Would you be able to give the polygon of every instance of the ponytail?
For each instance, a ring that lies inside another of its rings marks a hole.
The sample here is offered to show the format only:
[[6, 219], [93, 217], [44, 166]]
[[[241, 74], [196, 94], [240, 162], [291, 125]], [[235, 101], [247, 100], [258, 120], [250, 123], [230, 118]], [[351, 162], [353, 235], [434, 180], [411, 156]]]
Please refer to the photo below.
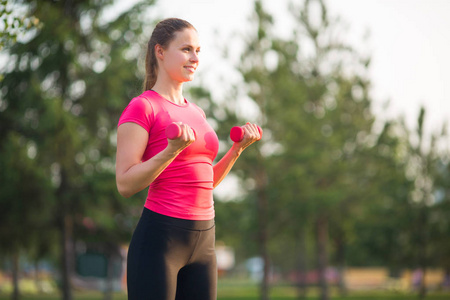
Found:
[[145, 76], [143, 86], [143, 91], [146, 91], [152, 89], [152, 88], [155, 84], [157, 79], [157, 70], [158, 64], [157, 66], [156, 56], [154, 52], [155, 45], [152, 45], [151, 41], [149, 41], [148, 46], [145, 62]]

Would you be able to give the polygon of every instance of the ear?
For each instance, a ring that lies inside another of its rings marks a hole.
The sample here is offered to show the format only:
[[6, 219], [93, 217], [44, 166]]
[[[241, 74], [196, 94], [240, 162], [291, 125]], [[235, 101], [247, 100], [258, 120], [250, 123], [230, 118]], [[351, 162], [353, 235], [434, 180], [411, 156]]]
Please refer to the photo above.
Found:
[[164, 51], [163, 47], [159, 44], [156, 44], [155, 47], [155, 55], [157, 59], [159, 59], [163, 60], [164, 58]]

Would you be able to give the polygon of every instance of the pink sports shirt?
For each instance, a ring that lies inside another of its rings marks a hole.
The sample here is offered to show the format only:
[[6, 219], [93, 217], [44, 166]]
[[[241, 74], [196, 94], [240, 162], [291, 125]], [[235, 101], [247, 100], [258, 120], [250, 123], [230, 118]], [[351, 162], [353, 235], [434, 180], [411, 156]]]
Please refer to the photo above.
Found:
[[167, 216], [191, 220], [209, 220], [214, 218], [213, 187], [213, 162], [218, 152], [219, 145], [216, 133], [207, 122], [205, 114], [198, 106], [185, 100], [185, 105], [180, 106], [164, 98], [154, 91], [150, 90], [132, 99], [121, 115], [118, 125], [129, 122], [137, 123], [149, 133], [148, 143], [142, 158], [143, 163], [167, 147], [168, 142], [165, 133], [165, 129], [171, 122], [181, 122], [190, 126], [195, 131], [196, 140], [179, 154], [174, 160], [150, 185], [145, 207], [153, 211]]

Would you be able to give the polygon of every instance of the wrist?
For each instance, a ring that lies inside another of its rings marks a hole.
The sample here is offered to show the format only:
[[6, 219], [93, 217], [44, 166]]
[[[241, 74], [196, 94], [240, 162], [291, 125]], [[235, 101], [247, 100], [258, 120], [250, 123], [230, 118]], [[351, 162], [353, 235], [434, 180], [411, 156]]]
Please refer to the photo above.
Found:
[[177, 148], [172, 147], [171, 148], [170, 143], [164, 150], [160, 152], [165, 158], [170, 159], [174, 159], [175, 157], [179, 155], [179, 153], [183, 150], [181, 150]]
[[237, 144], [239, 143], [234, 143], [231, 148], [230, 151], [237, 157], [239, 157], [242, 152], [244, 149]]

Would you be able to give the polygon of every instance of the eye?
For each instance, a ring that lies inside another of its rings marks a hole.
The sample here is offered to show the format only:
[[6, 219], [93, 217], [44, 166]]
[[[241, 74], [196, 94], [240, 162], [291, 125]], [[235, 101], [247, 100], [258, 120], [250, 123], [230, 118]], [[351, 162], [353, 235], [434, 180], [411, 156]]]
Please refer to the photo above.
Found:
[[190, 50], [190, 48], [188, 47], [181, 49], [186, 52], [189, 52]]

